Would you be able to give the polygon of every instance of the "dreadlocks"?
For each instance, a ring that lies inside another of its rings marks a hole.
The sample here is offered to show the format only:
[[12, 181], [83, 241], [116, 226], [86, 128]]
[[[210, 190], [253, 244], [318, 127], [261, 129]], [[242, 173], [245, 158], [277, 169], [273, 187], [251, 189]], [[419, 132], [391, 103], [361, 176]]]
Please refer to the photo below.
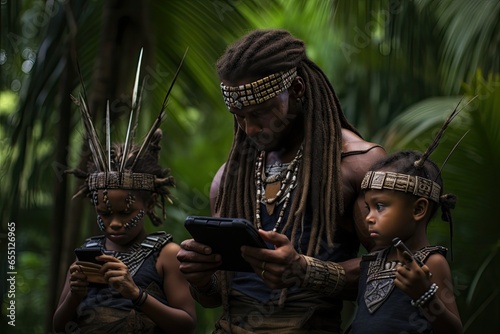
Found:
[[[217, 62], [217, 70], [220, 78], [234, 81], [245, 76], [264, 76], [296, 67], [298, 76], [303, 78], [306, 88], [303, 104], [304, 120], [304, 128], [303, 159], [299, 172], [300, 177], [291, 204], [288, 219], [283, 228], [283, 232], [292, 227], [291, 240], [294, 240], [305, 216], [306, 206], [312, 214], [311, 233], [306, 255], [311, 255], [319, 252], [321, 238], [326, 237], [329, 246], [333, 245], [334, 228], [337, 215], [344, 214], [340, 165], [342, 146], [341, 128], [346, 128], [360, 135], [347, 120], [341, 109], [339, 101], [327, 77], [317, 65], [307, 58], [304, 43], [284, 30], [258, 30], [252, 32], [228, 48], [225, 53]], [[222, 216], [235, 217], [255, 217], [255, 206], [256, 188], [254, 180], [254, 163], [258, 152], [235, 122], [234, 140], [225, 169], [216, 204], [216, 209]], [[243, 198], [235, 197], [234, 193], [242, 194]]]

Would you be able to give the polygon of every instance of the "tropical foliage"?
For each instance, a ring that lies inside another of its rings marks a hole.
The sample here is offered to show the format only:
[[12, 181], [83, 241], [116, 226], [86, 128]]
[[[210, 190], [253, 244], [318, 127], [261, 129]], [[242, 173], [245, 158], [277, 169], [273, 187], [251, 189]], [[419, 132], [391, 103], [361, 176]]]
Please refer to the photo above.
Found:
[[[129, 107], [135, 65], [141, 46], [145, 49], [143, 75], [145, 82], [140, 135], [144, 133], [156, 116], [168, 86], [184, 52], [188, 48], [187, 58], [170, 99], [164, 133], [162, 160], [177, 178], [174, 204], [168, 208], [166, 228], [178, 242], [187, 237], [181, 223], [187, 214], [209, 214], [208, 191], [211, 179], [228, 154], [233, 125], [220, 96], [213, 64], [227, 45], [252, 28], [285, 28], [306, 41], [309, 56], [325, 70], [337, 92], [348, 117], [368, 140], [382, 143], [389, 152], [400, 149], [424, 150], [447, 115], [461, 102], [462, 111], [446, 132], [440, 145], [431, 158], [444, 166], [445, 191], [455, 193], [459, 200], [453, 215], [453, 244], [449, 239], [449, 227], [438, 220], [429, 225], [432, 241], [452, 248], [455, 291], [466, 333], [484, 333], [500, 327], [499, 228], [493, 216], [494, 201], [500, 182], [500, 94], [500, 22], [500, 2], [496, 0], [413, 0], [332, 1], [240, 0], [143, 1], [24, 0], [1, 2], [0, 91], [0, 212], [2, 232], [6, 234], [8, 222], [15, 222], [17, 263], [16, 328], [21, 332], [43, 333], [50, 330], [50, 319], [73, 249], [87, 236], [97, 232], [87, 201], [70, 198], [78, 184], [64, 175], [64, 170], [84, 165], [86, 158], [78, 114], [70, 98], [81, 90], [77, 69], [77, 58], [88, 91], [93, 118], [100, 124], [107, 98], [112, 106], [114, 140], [122, 140]], [[219, 311], [199, 308], [199, 333], [208, 332]], [[2, 256], [1, 279], [5, 282], [6, 256]], [[2, 314], [6, 314], [8, 298], [2, 283], [4, 299]], [[2, 255], [7, 246], [2, 233]], [[2, 332], [13, 329], [2, 322]]]

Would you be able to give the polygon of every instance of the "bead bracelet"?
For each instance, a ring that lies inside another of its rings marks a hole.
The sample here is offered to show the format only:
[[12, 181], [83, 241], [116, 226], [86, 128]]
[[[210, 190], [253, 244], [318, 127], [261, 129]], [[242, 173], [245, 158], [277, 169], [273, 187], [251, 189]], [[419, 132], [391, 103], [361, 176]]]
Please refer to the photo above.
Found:
[[415, 307], [422, 307], [436, 292], [438, 288], [437, 284], [435, 283], [434, 283], [430, 286], [429, 290], [424, 293], [421, 297], [416, 300], [412, 300], [411, 302], [411, 305]]

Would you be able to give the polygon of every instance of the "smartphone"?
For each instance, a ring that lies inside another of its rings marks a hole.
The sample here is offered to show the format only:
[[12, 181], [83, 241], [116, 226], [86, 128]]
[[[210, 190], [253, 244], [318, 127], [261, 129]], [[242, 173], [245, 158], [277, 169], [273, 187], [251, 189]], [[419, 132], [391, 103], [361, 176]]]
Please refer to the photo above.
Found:
[[393, 245], [401, 251], [403, 252], [405, 251], [410, 254], [410, 255], [417, 263], [421, 268], [424, 264], [422, 261], [417, 258], [403, 242], [399, 237], [397, 237], [393, 239]]
[[96, 260], [96, 257], [101, 255], [108, 254], [109, 254], [109, 252], [105, 250], [104, 250], [100, 247], [90, 247], [86, 248], [78, 248], [74, 250], [74, 252], [76, 256], [79, 261], [95, 263], [95, 264], [99, 264], [101, 265], [105, 263], [106, 262], [102, 261]]
[[243, 245], [267, 249], [268, 247], [251, 222], [241, 218], [228, 218], [197, 216], [189, 216], [185, 219], [184, 226], [195, 240], [211, 247], [214, 253], [220, 254], [222, 258], [221, 270], [233, 271], [254, 272], [249, 263], [242, 258], [240, 249]]

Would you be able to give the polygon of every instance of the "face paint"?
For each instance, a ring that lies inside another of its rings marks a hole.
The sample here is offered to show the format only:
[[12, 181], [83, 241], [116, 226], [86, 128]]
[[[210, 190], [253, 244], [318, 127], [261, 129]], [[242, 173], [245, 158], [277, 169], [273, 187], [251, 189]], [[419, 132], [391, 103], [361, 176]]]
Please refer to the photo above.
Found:
[[105, 231], [105, 227], [104, 222], [101, 216], [99, 215], [97, 215], [97, 222], [98, 226], [101, 231]]
[[96, 208], [98, 205], [98, 193], [99, 192], [96, 191], [92, 192], [91, 204], [92, 203]]
[[129, 212], [130, 212], [131, 204], [132, 206], [135, 201], [135, 196], [130, 192], [129, 192], [127, 197], [125, 201], [126, 201], [126, 211]]
[[106, 206], [108, 209], [110, 214], [113, 214], [113, 212], [110, 201], [108, 195], [108, 191], [109, 190], [105, 189], [103, 191], [103, 200], [106, 205]]
[[125, 229], [130, 229], [134, 227], [144, 218], [145, 212], [145, 211], [141, 209], [137, 215], [124, 225]]

